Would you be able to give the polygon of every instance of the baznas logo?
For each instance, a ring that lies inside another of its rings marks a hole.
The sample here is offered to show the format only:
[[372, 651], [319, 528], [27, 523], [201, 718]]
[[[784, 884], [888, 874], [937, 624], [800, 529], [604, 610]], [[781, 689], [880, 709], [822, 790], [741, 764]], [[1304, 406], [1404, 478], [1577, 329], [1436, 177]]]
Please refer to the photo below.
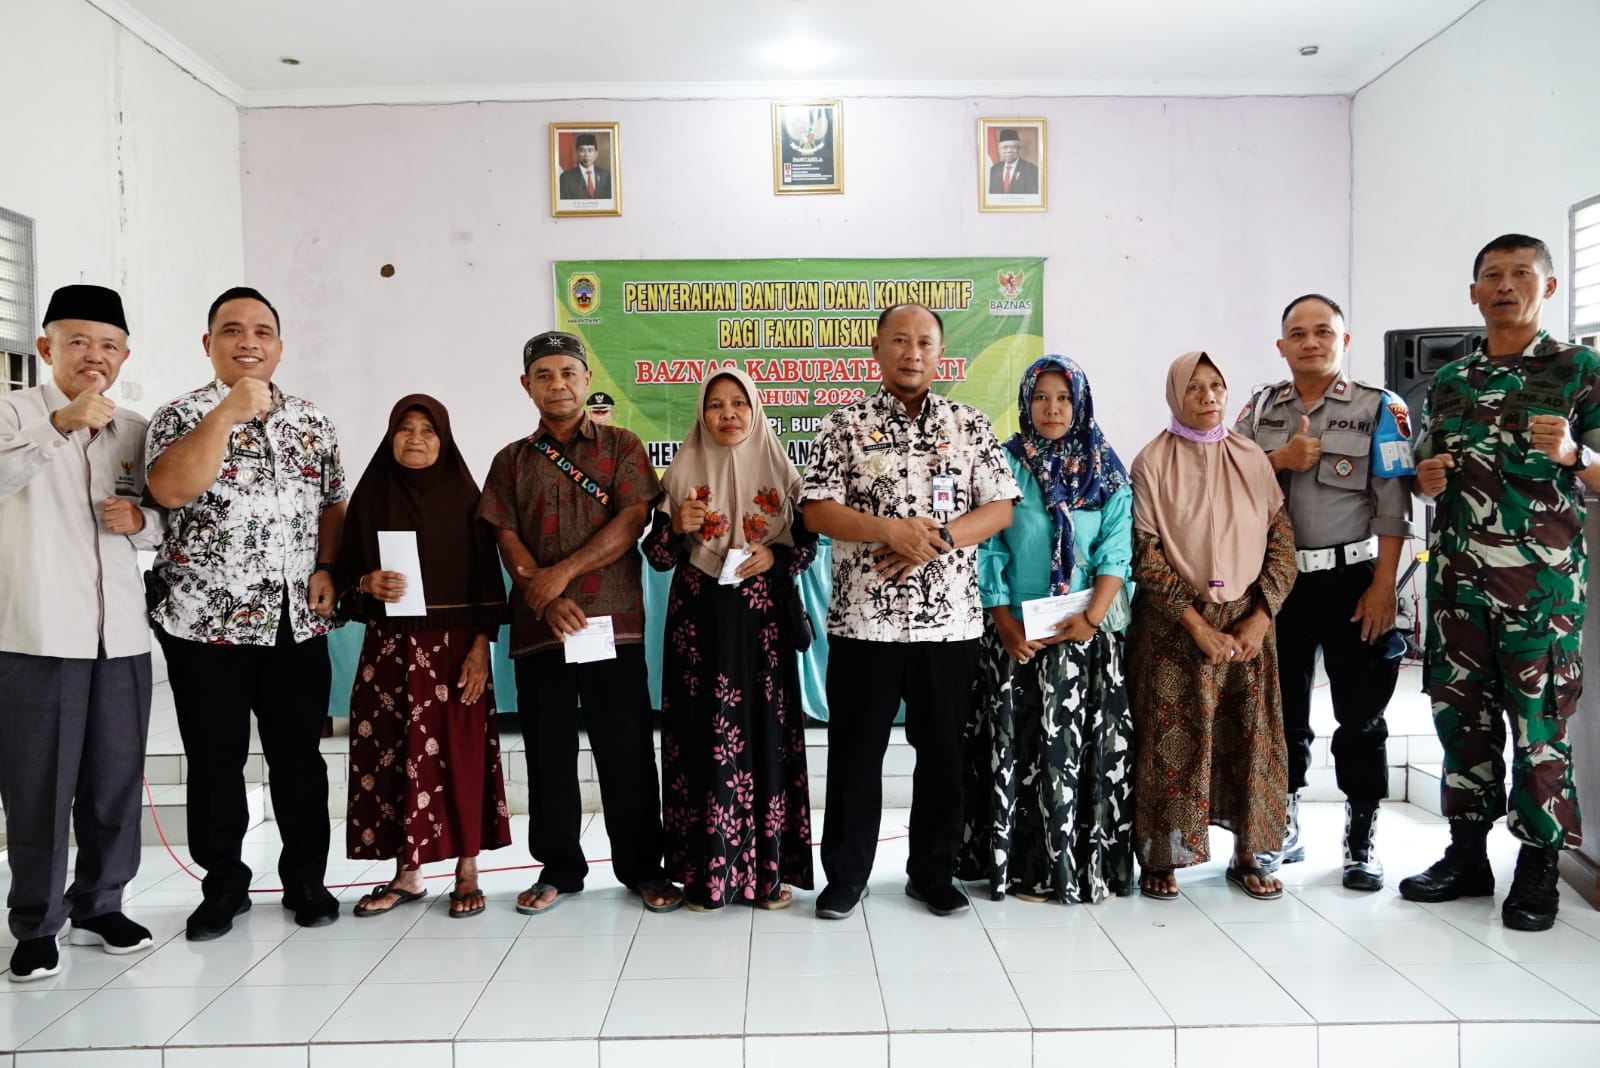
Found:
[[597, 306], [600, 298], [599, 280], [593, 275], [581, 273], [570, 276], [568, 285], [570, 301], [576, 311], [586, 314]]
[[1033, 301], [1026, 299], [1019, 299], [1025, 280], [1025, 272], [1021, 271], [999, 270], [996, 277], [1001, 296], [997, 299], [990, 300], [988, 309], [991, 316], [1026, 316], [1031, 314]]

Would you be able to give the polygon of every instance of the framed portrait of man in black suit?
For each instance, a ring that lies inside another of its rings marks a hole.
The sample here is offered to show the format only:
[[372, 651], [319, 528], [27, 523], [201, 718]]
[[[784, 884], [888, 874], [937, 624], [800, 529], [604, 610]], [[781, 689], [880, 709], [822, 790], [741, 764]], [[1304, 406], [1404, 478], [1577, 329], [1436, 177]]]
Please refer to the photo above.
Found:
[[979, 190], [979, 210], [985, 212], [1042, 212], [1047, 211], [1046, 120], [1042, 118], [979, 118], [978, 124]]
[[550, 123], [551, 212], [553, 216], [617, 216], [622, 214], [619, 123]]

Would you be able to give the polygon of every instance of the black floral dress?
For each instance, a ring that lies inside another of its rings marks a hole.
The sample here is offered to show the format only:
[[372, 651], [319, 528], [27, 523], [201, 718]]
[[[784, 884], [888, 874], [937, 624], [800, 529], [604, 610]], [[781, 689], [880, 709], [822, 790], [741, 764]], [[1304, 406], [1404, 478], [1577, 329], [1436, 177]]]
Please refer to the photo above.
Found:
[[792, 531], [796, 547], [773, 545], [774, 566], [736, 586], [724, 586], [687, 561], [684, 539], [672, 532], [670, 519], [659, 513], [644, 545], [647, 561], [660, 572], [676, 568], [668, 599], [662, 672], [662, 817], [666, 837], [665, 860], [668, 877], [683, 883], [687, 900], [700, 908], [778, 899], [784, 885], [812, 888], [813, 870], [804, 724], [796, 653], [784, 633], [784, 597], [796, 596], [793, 579], [812, 563], [817, 537], [804, 529], [797, 513]]

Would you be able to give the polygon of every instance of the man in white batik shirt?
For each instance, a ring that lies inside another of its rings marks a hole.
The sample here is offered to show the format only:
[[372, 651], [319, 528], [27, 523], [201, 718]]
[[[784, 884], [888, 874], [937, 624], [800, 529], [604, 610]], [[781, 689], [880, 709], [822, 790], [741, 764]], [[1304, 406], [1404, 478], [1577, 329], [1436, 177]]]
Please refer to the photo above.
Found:
[[963, 722], [978, 656], [983, 614], [977, 579], [977, 545], [1010, 523], [1012, 502], [1021, 495], [986, 415], [928, 390], [945, 348], [938, 314], [921, 305], [896, 305], [881, 314], [872, 347], [885, 385], [874, 396], [834, 411], [813, 444], [802, 493], [805, 524], [834, 540], [833, 595], [828, 617], [829, 657], [827, 680], [829, 755], [822, 861], [828, 884], [815, 903], [820, 918], [845, 919], [864, 895], [879, 832], [882, 764], [893, 720], [903, 699], [907, 739], [916, 751], [907, 893], [941, 916], [965, 910], [969, 903], [952, 878], [962, 831]]

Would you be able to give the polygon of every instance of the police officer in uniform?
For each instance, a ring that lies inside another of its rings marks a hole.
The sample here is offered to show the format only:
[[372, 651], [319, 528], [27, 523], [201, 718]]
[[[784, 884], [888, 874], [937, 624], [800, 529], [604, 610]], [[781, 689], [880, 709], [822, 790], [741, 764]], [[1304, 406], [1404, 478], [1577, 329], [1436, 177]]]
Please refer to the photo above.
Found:
[[1256, 858], [1264, 872], [1305, 858], [1298, 825], [1298, 791], [1305, 785], [1314, 733], [1308, 720], [1317, 650], [1322, 649], [1337, 723], [1331, 744], [1337, 783], [1346, 796], [1343, 884], [1351, 889], [1378, 890], [1383, 884], [1383, 868], [1373, 845], [1379, 802], [1387, 795], [1386, 706], [1395, 688], [1403, 642], [1392, 634], [1396, 612], [1396, 573], [1409, 527], [1412, 464], [1405, 404], [1396, 394], [1351, 380], [1341, 367], [1349, 338], [1340, 306], [1320, 293], [1297, 297], [1284, 311], [1278, 349], [1290, 367], [1291, 379], [1255, 392], [1234, 429], [1265, 449], [1280, 479], [1295, 532], [1299, 577], [1276, 619], [1285, 734], [1289, 758], [1288, 818], [1283, 850]]
[[[1558, 288], [1548, 247], [1533, 236], [1506, 233], [1478, 252], [1469, 293], [1487, 326], [1484, 346], [1436, 371], [1430, 384], [1427, 431], [1418, 448], [1417, 489], [1437, 502], [1428, 578], [1427, 683], [1443, 753], [1442, 812], [1450, 822], [1451, 842], [1440, 862], [1400, 883], [1401, 896], [1423, 903], [1494, 894], [1494, 875], [1486, 852], [1487, 833], [1500, 815], [1521, 845], [1511, 888], [1501, 908], [1505, 927], [1533, 932], [1553, 927], [1558, 908], [1558, 859], [1561, 848], [1582, 843], [1566, 721], [1575, 712], [1582, 687], [1582, 625], [1587, 583], [1583, 492], [1600, 490], [1600, 357], [1593, 349], [1558, 342], [1540, 326], [1543, 305]], [[1514, 754], [1508, 795], [1504, 748], [1509, 733]]]

